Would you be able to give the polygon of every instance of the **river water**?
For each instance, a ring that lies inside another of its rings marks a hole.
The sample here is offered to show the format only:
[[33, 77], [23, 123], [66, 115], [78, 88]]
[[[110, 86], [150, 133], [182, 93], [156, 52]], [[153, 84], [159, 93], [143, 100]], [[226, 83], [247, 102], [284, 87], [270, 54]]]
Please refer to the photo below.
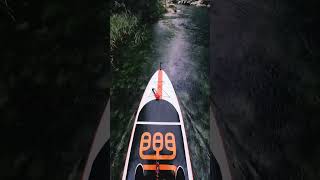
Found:
[[194, 179], [209, 179], [209, 150], [207, 145], [209, 140], [209, 84], [208, 80], [209, 68], [208, 56], [209, 36], [209, 28], [208, 9], [203, 7], [185, 6], [177, 6], [178, 10], [177, 14], [166, 14], [149, 29], [149, 37], [143, 45], [138, 47], [126, 47], [121, 49], [119, 54], [115, 58], [120, 62], [113, 72], [113, 84], [111, 98], [111, 168], [112, 179], [120, 179], [124, 163], [134, 119], [134, 113], [137, 109], [144, 90], [149, 80], [158, 67], [160, 62], [162, 63], [162, 68], [168, 75], [174, 87], [179, 100], [184, 120], [186, 130], [194, 176]]

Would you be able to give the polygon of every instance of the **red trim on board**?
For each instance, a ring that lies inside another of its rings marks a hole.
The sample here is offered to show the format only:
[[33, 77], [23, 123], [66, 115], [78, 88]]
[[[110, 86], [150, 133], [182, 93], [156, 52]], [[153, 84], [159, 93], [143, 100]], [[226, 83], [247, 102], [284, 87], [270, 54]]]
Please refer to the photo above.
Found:
[[162, 84], [163, 80], [161, 79], [163, 79], [163, 75], [161, 74], [163, 74], [161, 68], [158, 73], [158, 80], [157, 87], [157, 91], [155, 95], [156, 99], [158, 100], [162, 98]]

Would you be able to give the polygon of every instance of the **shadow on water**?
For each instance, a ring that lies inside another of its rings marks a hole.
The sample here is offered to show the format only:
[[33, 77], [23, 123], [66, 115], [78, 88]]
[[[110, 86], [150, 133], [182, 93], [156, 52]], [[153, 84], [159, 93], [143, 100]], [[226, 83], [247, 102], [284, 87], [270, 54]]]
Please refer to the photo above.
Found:
[[111, 112], [111, 141], [112, 179], [119, 179], [122, 171], [126, 153], [133, 124], [134, 114], [137, 108], [145, 87], [151, 76], [156, 70], [161, 62], [163, 68], [167, 73], [172, 82], [179, 100], [183, 115], [189, 146], [194, 175], [194, 179], [209, 179], [209, 149], [207, 149], [207, 145], [209, 138], [209, 112], [208, 55], [209, 33], [208, 9], [189, 6], [178, 6], [178, 14], [167, 14], [160, 20], [150, 28], [150, 38], [144, 45], [138, 48], [124, 48], [118, 56], [118, 60], [121, 61], [121, 66], [118, 71], [114, 71], [113, 76], [113, 87], [111, 99], [112, 103]]

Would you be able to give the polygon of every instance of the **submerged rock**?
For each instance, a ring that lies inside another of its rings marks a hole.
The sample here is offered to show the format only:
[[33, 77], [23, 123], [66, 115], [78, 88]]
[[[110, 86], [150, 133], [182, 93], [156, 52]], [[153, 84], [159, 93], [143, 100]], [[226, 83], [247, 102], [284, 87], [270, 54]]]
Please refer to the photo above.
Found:
[[182, 1], [178, 1], [178, 4], [186, 5], [190, 5], [191, 3], [189, 1], [183, 0]]
[[192, 1], [184, 0], [181, 0], [177, 1], [171, 1], [171, 3], [179, 4], [184, 5], [193, 5], [199, 7], [210, 7], [209, 2], [211, 1], [207, 0], [202, 0]]
[[167, 12], [172, 13], [176, 13], [177, 11], [177, 7], [173, 4], [169, 4], [167, 8]]

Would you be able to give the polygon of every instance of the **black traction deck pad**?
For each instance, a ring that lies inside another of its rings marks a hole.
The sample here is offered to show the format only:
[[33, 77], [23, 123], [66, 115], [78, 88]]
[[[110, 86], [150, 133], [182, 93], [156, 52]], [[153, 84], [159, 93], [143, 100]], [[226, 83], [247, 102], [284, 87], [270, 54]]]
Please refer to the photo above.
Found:
[[[186, 180], [188, 179], [188, 172], [181, 126], [179, 116], [173, 105], [164, 100], [154, 100], [147, 103], [141, 110], [138, 116], [138, 120], [134, 131], [128, 166], [126, 179], [134, 180], [136, 167], [140, 164], [142, 164], [144, 168], [144, 173], [147, 177], [151, 175], [155, 177], [156, 171], [146, 168], [146, 166], [155, 166], [157, 162], [160, 164], [160, 171], [159, 175], [161, 180], [161, 175], [174, 170], [162, 170], [161, 168], [170, 166], [177, 168], [180, 166], [184, 172]], [[159, 156], [155, 156], [158, 150]], [[153, 155], [157, 158], [152, 158]], [[160, 156], [164, 158], [159, 159]], [[165, 157], [170, 157], [169, 159]], [[174, 123], [176, 124], [169, 124]]]

